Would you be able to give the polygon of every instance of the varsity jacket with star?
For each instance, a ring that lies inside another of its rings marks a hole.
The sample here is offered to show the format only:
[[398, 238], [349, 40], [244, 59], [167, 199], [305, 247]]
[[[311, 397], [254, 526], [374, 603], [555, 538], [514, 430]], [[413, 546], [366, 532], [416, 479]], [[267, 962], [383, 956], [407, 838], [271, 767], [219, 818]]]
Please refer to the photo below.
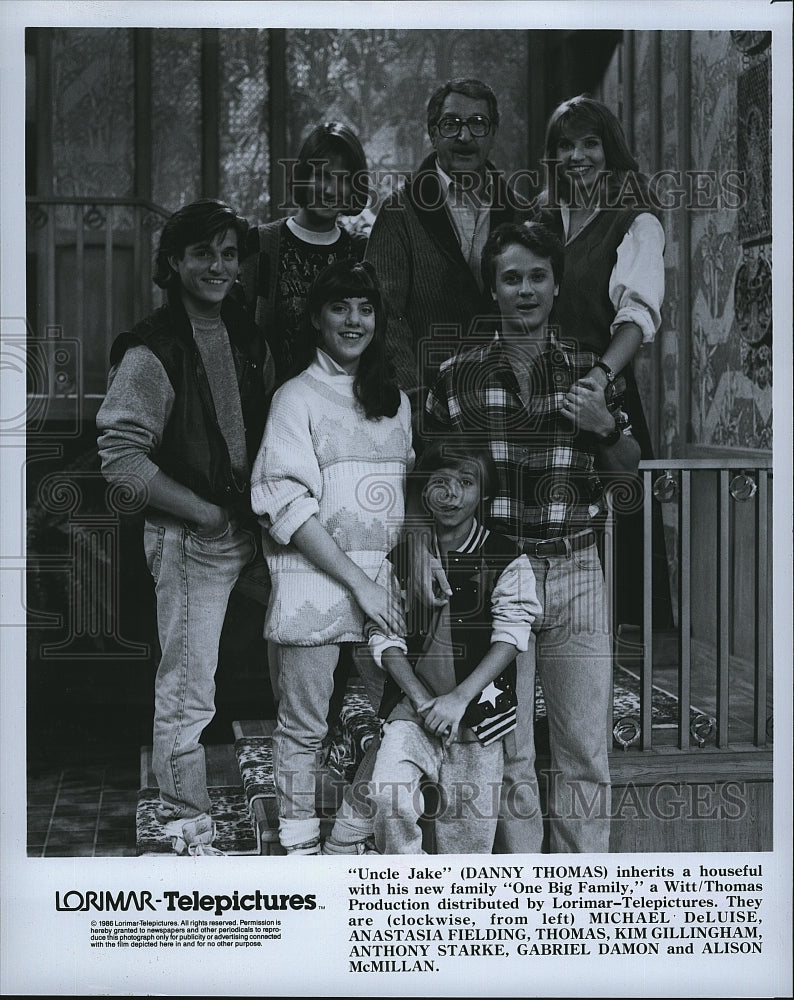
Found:
[[[540, 610], [532, 568], [527, 557], [519, 553], [516, 543], [476, 522], [460, 549], [448, 553], [443, 564], [452, 593], [448, 603], [438, 608], [427, 608], [417, 600], [405, 599], [407, 630], [405, 637], [385, 636], [370, 622], [367, 632], [370, 648], [379, 666], [383, 650], [393, 645], [403, 649], [422, 682], [436, 697], [450, 692], [478, 666], [492, 642], [503, 641], [516, 645], [516, 653], [527, 650], [532, 623]], [[459, 741], [470, 741], [476, 737], [484, 746], [507, 735], [516, 725], [515, 661], [468, 706], [460, 730]], [[390, 722], [400, 718], [422, 723], [393, 678], [387, 677], [379, 715]], [[385, 565], [393, 574], [403, 594], [409, 595], [410, 542], [404, 540], [390, 554]], [[388, 583], [384, 575], [379, 582]]]

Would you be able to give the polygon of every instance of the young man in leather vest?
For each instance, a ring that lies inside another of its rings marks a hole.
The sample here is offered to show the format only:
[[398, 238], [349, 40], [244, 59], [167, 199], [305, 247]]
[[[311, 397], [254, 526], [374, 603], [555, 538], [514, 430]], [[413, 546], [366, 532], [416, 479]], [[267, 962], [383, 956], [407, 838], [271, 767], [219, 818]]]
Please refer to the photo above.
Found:
[[230, 594], [242, 570], [255, 558], [257, 529], [250, 507], [250, 469], [261, 439], [273, 369], [264, 342], [245, 311], [232, 296], [248, 224], [221, 201], [203, 199], [179, 209], [163, 226], [153, 278], [166, 291], [167, 303], [113, 342], [108, 390], [97, 417], [99, 451], [104, 475], [111, 482], [123, 482], [145, 498], [144, 546], [148, 566], [154, 578], [161, 657], [156, 676], [152, 766], [161, 792], [158, 813], [178, 853], [216, 854], [201, 734], [214, 715], [215, 675], [221, 631]]

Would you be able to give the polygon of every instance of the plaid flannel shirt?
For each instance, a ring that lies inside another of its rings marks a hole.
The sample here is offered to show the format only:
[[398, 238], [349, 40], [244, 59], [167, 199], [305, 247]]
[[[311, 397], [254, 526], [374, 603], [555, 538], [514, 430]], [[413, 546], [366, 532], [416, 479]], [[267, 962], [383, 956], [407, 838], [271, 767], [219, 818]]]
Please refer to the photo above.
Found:
[[[531, 395], [525, 400], [498, 335], [485, 346], [468, 349], [444, 363], [426, 401], [423, 430], [425, 437], [457, 431], [488, 445], [499, 472], [500, 487], [490, 506], [489, 527], [515, 537], [545, 539], [570, 535], [594, 525], [606, 511], [603, 485], [595, 469], [596, 437], [588, 432], [576, 433], [570, 421], [562, 414], [561, 403], [573, 383], [587, 374], [599, 356], [591, 352], [574, 350], [572, 345], [551, 338], [536, 359], [530, 377]], [[625, 382], [620, 376], [606, 389], [606, 401], [619, 429], [630, 434], [628, 415], [621, 408]]]

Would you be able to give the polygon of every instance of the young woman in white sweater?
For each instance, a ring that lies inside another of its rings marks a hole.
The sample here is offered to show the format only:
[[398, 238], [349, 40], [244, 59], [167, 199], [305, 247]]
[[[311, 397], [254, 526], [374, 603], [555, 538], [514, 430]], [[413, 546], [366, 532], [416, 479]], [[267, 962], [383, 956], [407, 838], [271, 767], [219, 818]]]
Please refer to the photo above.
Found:
[[[394, 381], [384, 351], [385, 309], [373, 265], [345, 260], [331, 265], [318, 276], [309, 293], [305, 322], [296, 349], [295, 375], [275, 393], [252, 476], [252, 505], [263, 526], [263, 542], [273, 585], [265, 622], [265, 637], [280, 646], [280, 696], [274, 742], [274, 763], [281, 843], [290, 854], [320, 853], [320, 826], [315, 807], [316, 756], [327, 730], [327, 715], [341, 644], [361, 644], [356, 661], [375, 708], [379, 704], [381, 679], [366, 650], [363, 626], [368, 618], [393, 631], [404, 625], [399, 600], [374, 582], [382, 563], [402, 532], [406, 475], [413, 465], [410, 404]], [[349, 853], [362, 853], [353, 819], [340, 831]]]

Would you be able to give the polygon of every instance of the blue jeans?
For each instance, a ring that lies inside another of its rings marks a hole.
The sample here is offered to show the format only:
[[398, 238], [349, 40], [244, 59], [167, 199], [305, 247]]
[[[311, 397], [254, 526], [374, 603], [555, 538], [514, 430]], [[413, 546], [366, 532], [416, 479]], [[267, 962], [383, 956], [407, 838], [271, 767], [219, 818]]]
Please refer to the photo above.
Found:
[[610, 781], [608, 761], [607, 724], [612, 677], [612, 640], [609, 629], [604, 579], [596, 544], [584, 549], [544, 558], [530, 556], [542, 612], [534, 624], [529, 650], [517, 657], [518, 718], [516, 731], [505, 739], [505, 763], [501, 810], [495, 843], [495, 853], [540, 853], [543, 831], [535, 766], [534, 717], [535, 673], [539, 674], [546, 705], [550, 739], [549, 804], [551, 853], [603, 853], [609, 851]]
[[201, 734], [214, 715], [215, 678], [220, 639], [229, 597], [241, 571], [255, 555], [254, 535], [232, 523], [218, 537], [206, 538], [198, 536], [177, 520], [158, 513], [148, 516], [144, 529], [144, 546], [148, 566], [155, 582], [158, 630], [161, 656], [156, 676], [152, 766], [160, 792], [159, 818], [164, 822], [209, 812], [210, 804]]
[[[339, 657], [339, 645], [306, 647], [280, 646], [278, 677], [280, 696], [273, 740], [274, 775], [278, 801], [280, 841], [284, 847], [293, 847], [320, 837], [320, 823], [316, 810], [317, 755], [328, 729], [328, 710], [334, 686], [334, 673]], [[353, 657], [373, 708], [377, 710], [383, 690], [383, 674], [376, 666], [366, 645], [353, 645]], [[371, 829], [371, 819], [359, 817], [357, 804], [346, 789], [339, 825], [334, 828], [335, 834], [346, 842], [364, 838]], [[356, 783], [370, 777], [373, 753], [365, 755], [355, 779]]]

